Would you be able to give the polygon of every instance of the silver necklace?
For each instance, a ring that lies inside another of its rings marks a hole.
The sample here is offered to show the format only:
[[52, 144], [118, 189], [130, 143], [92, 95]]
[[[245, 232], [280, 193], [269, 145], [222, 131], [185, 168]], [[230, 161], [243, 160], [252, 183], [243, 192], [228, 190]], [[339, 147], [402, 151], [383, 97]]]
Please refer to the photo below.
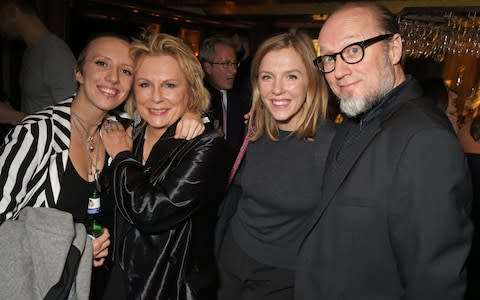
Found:
[[[99, 153], [99, 148], [101, 147], [96, 147], [95, 160], [92, 159], [92, 155], [95, 148], [92, 150], [91, 146], [88, 146], [88, 153], [87, 151], [88, 159], [88, 174], [93, 177], [96, 181], [100, 171], [97, 166], [98, 165]], [[91, 137], [91, 143], [93, 144], [95, 140], [95, 137], [99, 136], [98, 135], [98, 130], [96, 130]], [[82, 135], [83, 135], [75, 122], [73, 125], [80, 133]], [[82, 137], [85, 138], [85, 136]], [[88, 142], [88, 137], [87, 140]]]
[[[96, 123], [90, 123], [84, 120], [71, 110], [71, 114], [75, 119], [82, 129], [85, 134], [85, 138], [87, 143], [87, 147], [90, 152], [93, 152], [95, 149], [95, 137], [97, 134], [99, 130], [99, 126], [102, 122]], [[94, 130], [90, 135], [90, 133], [87, 129], [87, 125], [90, 126], [94, 126]], [[74, 125], [78, 128], [74, 122]]]

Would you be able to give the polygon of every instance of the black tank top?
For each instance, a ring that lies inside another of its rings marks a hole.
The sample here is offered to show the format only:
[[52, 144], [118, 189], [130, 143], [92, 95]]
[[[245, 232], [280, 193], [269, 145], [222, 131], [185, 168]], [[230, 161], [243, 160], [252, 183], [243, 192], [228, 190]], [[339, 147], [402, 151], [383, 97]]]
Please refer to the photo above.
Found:
[[85, 180], [78, 174], [69, 157], [61, 185], [61, 188], [56, 207], [58, 209], [72, 214], [74, 222], [79, 223], [83, 223], [85, 222], [88, 204], [88, 198], [95, 189], [95, 182], [89, 182]]

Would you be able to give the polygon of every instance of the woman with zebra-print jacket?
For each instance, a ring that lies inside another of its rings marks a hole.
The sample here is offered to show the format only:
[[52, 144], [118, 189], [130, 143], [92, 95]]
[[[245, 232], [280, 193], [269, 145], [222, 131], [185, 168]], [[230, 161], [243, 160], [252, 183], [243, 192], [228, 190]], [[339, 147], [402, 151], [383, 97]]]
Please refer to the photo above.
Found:
[[[9, 219], [16, 219], [21, 209], [28, 206], [35, 207], [52, 207], [71, 213], [75, 222], [81, 223], [85, 221], [89, 195], [96, 189], [95, 182], [106, 161], [106, 155], [100, 136], [99, 128], [107, 113], [125, 101], [130, 92], [133, 75], [133, 62], [129, 53], [130, 43], [128, 39], [114, 34], [102, 34], [91, 39], [78, 57], [77, 64], [73, 70], [79, 85], [75, 96], [27, 117], [9, 132], [0, 148], [0, 224]], [[102, 265], [108, 253], [109, 233], [107, 228], [93, 243], [94, 266]]]

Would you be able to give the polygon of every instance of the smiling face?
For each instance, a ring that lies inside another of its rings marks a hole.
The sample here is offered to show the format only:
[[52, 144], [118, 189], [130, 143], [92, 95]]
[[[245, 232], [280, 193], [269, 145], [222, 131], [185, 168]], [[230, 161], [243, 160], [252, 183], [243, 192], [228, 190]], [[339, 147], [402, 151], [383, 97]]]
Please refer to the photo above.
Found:
[[[235, 77], [237, 72], [237, 68], [231, 65], [225, 68], [220, 64], [213, 64], [210, 62], [204, 62], [204, 69], [210, 83], [214, 87], [219, 90], [228, 90], [232, 88], [234, 83]], [[217, 63], [228, 62], [233, 63], [237, 62], [236, 54], [233, 47], [223, 44], [215, 44], [215, 56], [213, 62]]]
[[131, 88], [133, 77], [133, 62], [129, 54], [129, 44], [125, 41], [112, 37], [101, 37], [92, 41], [88, 47], [83, 64], [76, 69], [75, 74], [77, 80], [80, 84], [76, 98], [87, 102], [92, 106], [100, 110], [107, 112], [119, 106], [128, 96]]
[[[340, 99], [340, 109], [349, 116], [355, 116], [368, 110], [404, 79], [403, 72], [398, 64], [401, 58], [401, 38], [397, 33], [392, 39], [375, 43], [365, 48], [363, 60], [355, 64], [348, 64], [342, 60], [340, 56], [336, 57], [335, 69], [331, 72], [324, 75], [334, 94]], [[326, 22], [319, 33], [319, 43], [322, 55], [326, 55], [336, 53], [351, 44], [383, 34], [388, 33], [381, 29], [376, 15], [373, 10], [365, 7], [354, 7], [335, 12]]]
[[149, 125], [149, 133], [159, 137], [186, 112], [189, 95], [189, 85], [183, 72], [176, 59], [168, 55], [153, 55], [140, 58], [135, 74], [134, 89], [136, 107], [142, 118]]
[[261, 61], [258, 74], [258, 86], [261, 98], [263, 103], [273, 117], [278, 123], [279, 129], [287, 131], [294, 131], [298, 124], [299, 117], [305, 101], [308, 85], [307, 71], [301, 57], [292, 47], [269, 51]]

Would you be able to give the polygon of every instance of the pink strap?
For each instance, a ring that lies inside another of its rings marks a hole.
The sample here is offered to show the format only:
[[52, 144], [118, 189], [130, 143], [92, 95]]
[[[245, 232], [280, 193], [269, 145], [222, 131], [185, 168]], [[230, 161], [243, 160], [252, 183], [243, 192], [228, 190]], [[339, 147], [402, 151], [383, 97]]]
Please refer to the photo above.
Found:
[[254, 126], [255, 125], [253, 125], [249, 127], [247, 134], [244, 139], [242, 143], [241, 147], [233, 165], [229, 175], [227, 184], [227, 188], [231, 185], [245, 154], [251, 137], [252, 137], [255, 131]]

